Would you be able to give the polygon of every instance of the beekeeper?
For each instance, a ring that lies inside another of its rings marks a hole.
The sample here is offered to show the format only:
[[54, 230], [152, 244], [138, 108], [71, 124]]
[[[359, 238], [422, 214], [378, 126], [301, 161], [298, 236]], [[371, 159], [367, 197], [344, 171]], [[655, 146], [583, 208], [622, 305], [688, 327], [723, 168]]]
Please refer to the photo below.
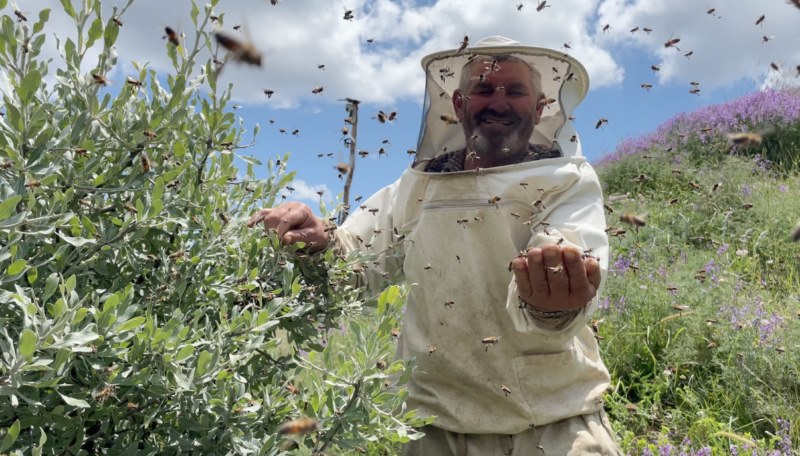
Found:
[[423, 430], [427, 436], [404, 446], [405, 455], [620, 455], [603, 408], [603, 395], [610, 382], [592, 330], [586, 325], [597, 307], [598, 291], [607, 272], [608, 247], [601, 189], [596, 173], [581, 154], [580, 143], [568, 118], [589, 89], [586, 69], [573, 58], [558, 51], [525, 46], [504, 37], [491, 36], [470, 48], [435, 53], [421, 60], [427, 77], [423, 122], [415, 161], [396, 182], [376, 193], [330, 236], [308, 206], [291, 202], [255, 213], [249, 224], [263, 223], [286, 243], [303, 241], [313, 249], [334, 248], [343, 254], [356, 250], [378, 257], [366, 270], [368, 286], [379, 291], [387, 277], [410, 284], [397, 357], [417, 360], [409, 386], [408, 407], [437, 419]]

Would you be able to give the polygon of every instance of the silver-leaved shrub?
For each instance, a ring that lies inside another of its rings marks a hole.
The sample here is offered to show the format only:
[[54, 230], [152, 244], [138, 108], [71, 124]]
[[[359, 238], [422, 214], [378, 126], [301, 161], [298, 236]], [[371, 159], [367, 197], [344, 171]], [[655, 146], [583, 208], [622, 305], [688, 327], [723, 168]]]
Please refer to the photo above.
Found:
[[[244, 123], [228, 108], [232, 86], [217, 87], [215, 58], [223, 57], [212, 41], [210, 20], [217, 0], [202, 9], [193, 4], [191, 20], [194, 25], [179, 48], [167, 41], [163, 42], [175, 70], [166, 75], [135, 63], [136, 73], [111, 89], [103, 83], [118, 64], [112, 47], [124, 30], [120, 25], [132, 0], [123, 8], [103, 11], [99, 0], [84, 0], [80, 6], [61, 0], [62, 7], [76, 25], [76, 40], [48, 35], [49, 9], [24, 21], [0, 0], [0, 70], [8, 79], [0, 121], [0, 452], [43, 454], [241, 454], [391, 452], [402, 442], [419, 435], [412, 429], [424, 422], [402, 408], [410, 364], [392, 360], [392, 336], [403, 301], [402, 289], [393, 286], [366, 307], [350, 276], [357, 258], [336, 258], [331, 251], [313, 258], [244, 223], [257, 208], [273, 206], [277, 193], [293, 176], [285, 172], [286, 158], [268, 162], [266, 179], [255, 179], [256, 158], [243, 154]], [[55, 39], [62, 61], [52, 64], [39, 56], [47, 39]], [[94, 68], [85, 57], [90, 50], [99, 57]], [[306, 425], [292, 430], [291, 420]]]

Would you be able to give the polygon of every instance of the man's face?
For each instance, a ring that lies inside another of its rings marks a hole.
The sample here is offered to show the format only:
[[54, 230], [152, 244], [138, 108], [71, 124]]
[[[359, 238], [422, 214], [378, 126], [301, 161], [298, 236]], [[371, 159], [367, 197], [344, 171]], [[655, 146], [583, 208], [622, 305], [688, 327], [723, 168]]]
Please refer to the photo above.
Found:
[[467, 139], [469, 149], [486, 158], [501, 158], [518, 155], [527, 149], [527, 145], [535, 126], [540, 120], [543, 106], [539, 103], [540, 95], [534, 87], [531, 68], [522, 61], [508, 60], [496, 63], [493, 72], [491, 58], [479, 56], [464, 70], [471, 73], [467, 87], [454, 91], [453, 104], [458, 118], [461, 122]]

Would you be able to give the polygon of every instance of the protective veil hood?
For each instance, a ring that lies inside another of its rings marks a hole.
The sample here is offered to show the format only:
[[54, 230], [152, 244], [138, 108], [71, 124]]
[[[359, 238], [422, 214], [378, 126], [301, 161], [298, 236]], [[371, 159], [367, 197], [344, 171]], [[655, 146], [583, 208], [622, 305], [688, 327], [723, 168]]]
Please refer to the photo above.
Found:
[[455, 117], [452, 99], [453, 93], [458, 87], [463, 67], [472, 59], [485, 59], [489, 65], [493, 56], [505, 55], [521, 59], [537, 70], [541, 77], [541, 89], [545, 98], [556, 100], [544, 107], [541, 120], [533, 131], [529, 144], [560, 148], [564, 157], [581, 156], [580, 144], [572, 124], [568, 119], [576, 107], [585, 97], [589, 86], [588, 75], [583, 65], [569, 55], [549, 49], [525, 46], [518, 42], [501, 36], [490, 36], [463, 50], [452, 50], [439, 52], [423, 57], [421, 64], [426, 73], [426, 92], [421, 130], [417, 146], [417, 157], [412, 168], [422, 171], [430, 160], [444, 153], [465, 148], [466, 140], [461, 124], [454, 124], [442, 120], [442, 116]]

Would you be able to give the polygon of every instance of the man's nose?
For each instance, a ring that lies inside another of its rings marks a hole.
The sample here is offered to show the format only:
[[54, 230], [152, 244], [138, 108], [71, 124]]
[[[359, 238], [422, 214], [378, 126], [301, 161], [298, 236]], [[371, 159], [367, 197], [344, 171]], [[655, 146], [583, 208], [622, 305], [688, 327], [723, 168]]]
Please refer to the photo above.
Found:
[[502, 112], [507, 111], [509, 107], [508, 99], [506, 94], [505, 87], [500, 86], [496, 87], [489, 100], [487, 107], [494, 109], [495, 111]]

